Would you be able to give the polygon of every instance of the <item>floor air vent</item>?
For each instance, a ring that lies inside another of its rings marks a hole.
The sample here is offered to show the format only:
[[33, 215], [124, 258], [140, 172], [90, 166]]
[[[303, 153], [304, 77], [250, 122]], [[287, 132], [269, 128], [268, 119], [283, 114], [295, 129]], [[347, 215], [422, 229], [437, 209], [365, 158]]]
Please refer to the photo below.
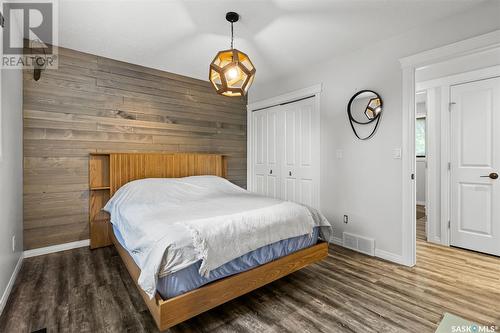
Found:
[[344, 232], [343, 235], [343, 246], [350, 249], [372, 256], [374, 256], [375, 247], [375, 243], [374, 239], [368, 238], [353, 234]]

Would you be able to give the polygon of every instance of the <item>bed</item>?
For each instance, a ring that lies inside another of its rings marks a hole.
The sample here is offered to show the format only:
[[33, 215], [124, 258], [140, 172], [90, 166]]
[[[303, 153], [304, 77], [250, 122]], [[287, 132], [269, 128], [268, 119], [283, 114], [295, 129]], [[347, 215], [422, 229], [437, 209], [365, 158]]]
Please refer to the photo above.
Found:
[[329, 239], [331, 228], [325, 218], [314, 209], [253, 194], [225, 180], [226, 164], [223, 155], [186, 153], [162, 154], [109, 153], [105, 154], [91, 154], [89, 162], [90, 201], [90, 232], [91, 248], [114, 245], [137, 286], [159, 329], [164, 330], [214, 307], [253, 290], [326, 257], [328, 252], [327, 243], [317, 238]]

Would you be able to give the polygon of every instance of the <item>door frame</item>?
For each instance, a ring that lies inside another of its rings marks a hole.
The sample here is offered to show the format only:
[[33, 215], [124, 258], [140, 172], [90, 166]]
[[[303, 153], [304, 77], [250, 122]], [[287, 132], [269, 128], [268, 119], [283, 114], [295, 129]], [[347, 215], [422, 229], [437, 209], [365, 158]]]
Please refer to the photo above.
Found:
[[[320, 103], [322, 88], [322, 83], [320, 83], [315, 85], [276, 96], [255, 102], [247, 104], [247, 190], [253, 191], [253, 176], [254, 172], [253, 167], [253, 141], [254, 141], [252, 117], [252, 112], [259, 110], [268, 108], [282, 104], [297, 101], [301, 99], [309, 97], [314, 98], [315, 107], [313, 120], [319, 129], [321, 128], [320, 115], [321, 111], [320, 107]], [[321, 182], [321, 165], [320, 153], [318, 156], [314, 156], [315, 160], [315, 169], [314, 173], [317, 177], [316, 195], [318, 199], [318, 209], [321, 208], [320, 186]], [[315, 135], [317, 135], [316, 140], [321, 148], [321, 135], [319, 130]]]
[[416, 69], [443, 61], [493, 49], [500, 46], [500, 29], [495, 31], [437, 48], [399, 59], [402, 72], [402, 151], [404, 152], [402, 160], [402, 253], [404, 265], [412, 267], [416, 264], [416, 191], [415, 176], [416, 168], [415, 145], [415, 118], [416, 114], [415, 105], [415, 95], [416, 91], [415, 74]]
[[[451, 97], [450, 92], [452, 86], [458, 85], [470, 82], [479, 81], [500, 76], [500, 65], [496, 65], [480, 69], [421, 82], [415, 84], [417, 91], [427, 91], [428, 97], [429, 105], [433, 107], [437, 106], [435, 98], [436, 91], [439, 91], [441, 98], [439, 105], [436, 109], [428, 110], [428, 114], [441, 113], [440, 122], [440, 136], [435, 136], [434, 130], [428, 133], [430, 137], [429, 141], [440, 144], [441, 150], [439, 157], [442, 164], [433, 163], [428, 165], [428, 175], [436, 179], [441, 179], [440, 183], [428, 184], [430, 193], [429, 198], [441, 197], [441, 212], [440, 217], [433, 219], [427, 219], [429, 230], [434, 230], [437, 224], [440, 228], [440, 237], [435, 236], [433, 233], [428, 234], [428, 241], [447, 246], [450, 246], [450, 230], [447, 222], [451, 220], [451, 184], [450, 180], [451, 172], [448, 168], [447, 163], [451, 161], [451, 153], [450, 149], [451, 139], [451, 120], [450, 107]], [[429, 202], [429, 207], [435, 207], [435, 203]], [[432, 117], [427, 120], [435, 122], [435, 117]], [[437, 125], [434, 123], [429, 125], [434, 129]]]

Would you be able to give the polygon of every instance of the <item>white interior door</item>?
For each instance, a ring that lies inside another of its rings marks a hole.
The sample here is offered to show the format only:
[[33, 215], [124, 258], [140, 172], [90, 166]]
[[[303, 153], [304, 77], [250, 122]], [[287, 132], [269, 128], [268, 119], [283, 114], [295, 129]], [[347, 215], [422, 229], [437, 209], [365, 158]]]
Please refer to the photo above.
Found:
[[280, 124], [279, 120], [280, 110], [276, 106], [267, 111], [267, 154], [268, 172], [266, 176], [267, 180], [267, 196], [275, 198], [281, 198], [281, 179], [280, 156], [282, 138], [280, 136]]
[[319, 126], [314, 119], [315, 103], [315, 98], [309, 98], [303, 100], [288, 104], [282, 106], [283, 124], [284, 124], [283, 139], [284, 162], [282, 166], [283, 182], [283, 199], [302, 203], [314, 207], [318, 207], [317, 188], [318, 175], [316, 175], [317, 169], [315, 169], [315, 159], [319, 154], [319, 143], [315, 134], [319, 133]]
[[253, 167], [253, 182], [252, 187], [253, 191], [259, 194], [267, 195], [267, 183], [266, 178], [269, 171], [267, 163], [267, 114], [264, 109], [261, 111], [256, 111], [252, 113], [253, 133], [253, 147], [252, 151], [254, 164]]
[[279, 107], [272, 108], [253, 112], [252, 115], [254, 132], [253, 137], [254, 142], [253, 147], [254, 172], [253, 179], [253, 191], [260, 194], [276, 198], [280, 197], [281, 184], [280, 179], [281, 174], [280, 161], [280, 150], [279, 146], [281, 139], [279, 135], [280, 128], [279, 115]]
[[500, 77], [484, 80], [451, 86], [450, 97], [453, 105], [451, 113], [451, 233], [450, 244], [456, 246], [495, 255], [500, 255], [500, 180], [494, 176], [500, 172]]

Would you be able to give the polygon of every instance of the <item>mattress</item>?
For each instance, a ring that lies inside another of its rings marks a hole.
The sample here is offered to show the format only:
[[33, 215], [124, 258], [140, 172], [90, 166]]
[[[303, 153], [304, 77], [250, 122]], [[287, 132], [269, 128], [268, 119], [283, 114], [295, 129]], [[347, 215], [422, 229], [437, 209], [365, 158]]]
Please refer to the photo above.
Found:
[[[297, 251], [312, 246], [318, 242], [319, 227], [315, 227], [312, 236], [306, 235], [285, 239], [259, 248], [243, 255], [211, 271], [208, 277], [204, 277], [199, 274], [201, 260], [187, 267], [175, 272], [159, 278], [157, 285], [157, 290], [163, 299], [172, 298], [200, 287], [211, 282], [239, 273], [246, 271]], [[114, 233], [117, 240], [133, 258], [130, 252], [124, 245], [123, 239], [118, 229], [113, 227]]]
[[220, 177], [212, 176], [191, 176], [182, 178], [149, 178], [132, 181], [121, 187], [108, 202], [104, 208], [110, 215], [111, 224], [119, 230], [122, 241], [141, 271], [137, 282], [140, 287], [152, 299], [158, 291], [157, 285], [160, 278], [182, 270], [200, 261], [199, 271], [200, 275], [210, 279], [210, 272], [229, 262], [257, 249], [286, 239], [308, 235], [312, 235], [315, 227], [320, 227], [319, 238], [329, 241], [331, 237], [331, 225], [321, 213], [312, 208], [295, 203], [262, 196], [245, 190]]

